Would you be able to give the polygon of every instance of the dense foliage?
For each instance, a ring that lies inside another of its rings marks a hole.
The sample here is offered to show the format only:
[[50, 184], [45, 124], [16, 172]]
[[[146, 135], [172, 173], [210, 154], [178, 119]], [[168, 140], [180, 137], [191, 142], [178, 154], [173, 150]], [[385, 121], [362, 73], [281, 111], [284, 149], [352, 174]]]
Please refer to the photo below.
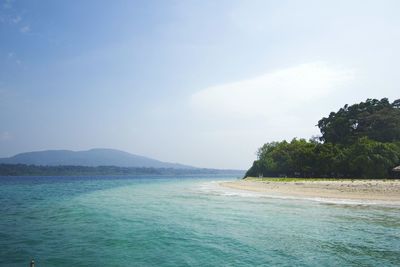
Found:
[[332, 112], [328, 118], [321, 119], [318, 124], [321, 132], [320, 142], [315, 140], [294, 139], [290, 142], [284, 141], [264, 144], [257, 152], [258, 159], [254, 162], [252, 167], [247, 171], [246, 176], [276, 176], [311, 177], [341, 177], [364, 178], [386, 178], [392, 175], [391, 169], [400, 164], [400, 99], [391, 103], [385, 98], [381, 100], [369, 99], [365, 102], [350, 106], [346, 105], [337, 112]]
[[367, 101], [356, 104], [350, 106], [346, 105], [337, 112], [332, 112], [327, 118], [323, 118], [317, 123], [322, 135], [321, 137], [321, 141], [337, 144], [352, 144], [359, 138], [365, 136], [373, 140], [381, 142], [394, 142], [400, 140], [400, 99], [390, 103], [387, 98], [381, 100], [369, 99]]

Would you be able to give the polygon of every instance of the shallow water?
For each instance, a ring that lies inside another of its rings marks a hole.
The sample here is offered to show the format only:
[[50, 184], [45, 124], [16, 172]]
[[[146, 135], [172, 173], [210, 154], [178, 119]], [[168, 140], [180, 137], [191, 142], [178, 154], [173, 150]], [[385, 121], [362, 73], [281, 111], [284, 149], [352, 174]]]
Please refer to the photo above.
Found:
[[222, 188], [214, 181], [234, 179], [229, 177], [101, 177], [37, 177], [14, 178], [0, 177], [0, 266], [27, 266], [31, 258], [35, 259], [37, 267], [48, 266], [287, 266], [400, 266], [400, 208], [375, 205], [336, 204], [305, 200], [270, 198], [254, 193], [237, 191]]

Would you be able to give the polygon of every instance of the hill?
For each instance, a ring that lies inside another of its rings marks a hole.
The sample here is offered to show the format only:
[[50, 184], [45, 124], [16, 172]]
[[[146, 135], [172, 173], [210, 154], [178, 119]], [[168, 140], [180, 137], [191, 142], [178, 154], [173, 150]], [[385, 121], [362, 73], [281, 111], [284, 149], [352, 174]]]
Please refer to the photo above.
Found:
[[146, 157], [128, 153], [123, 151], [112, 149], [93, 149], [85, 151], [55, 150], [40, 151], [23, 153], [7, 158], [0, 158], [0, 164], [21, 164], [43, 166], [86, 166], [90, 167], [105, 166], [109, 166], [143, 168], [161, 168], [184, 169], [195, 169], [195, 167], [174, 163], [164, 162]]

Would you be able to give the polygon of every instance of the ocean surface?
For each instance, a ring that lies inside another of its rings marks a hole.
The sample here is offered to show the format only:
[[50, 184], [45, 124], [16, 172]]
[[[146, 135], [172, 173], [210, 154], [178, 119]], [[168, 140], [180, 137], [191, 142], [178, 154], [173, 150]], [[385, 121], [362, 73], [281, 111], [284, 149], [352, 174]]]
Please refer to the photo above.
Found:
[[271, 198], [249, 192], [243, 192], [221, 188], [217, 181], [236, 179], [232, 177], [217, 176], [211, 177], [149, 177], [0, 177], [0, 266], [28, 266], [31, 258], [35, 259], [36, 267], [53, 266], [266, 266], [400, 266], [400, 207], [364, 205], [342, 202], [336, 203], [308, 200]]

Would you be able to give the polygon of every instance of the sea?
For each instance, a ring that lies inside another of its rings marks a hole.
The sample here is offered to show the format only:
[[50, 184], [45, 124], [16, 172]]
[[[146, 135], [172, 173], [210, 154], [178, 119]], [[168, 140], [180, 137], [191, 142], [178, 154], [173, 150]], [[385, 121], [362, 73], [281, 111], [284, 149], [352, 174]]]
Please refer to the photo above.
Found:
[[400, 266], [400, 207], [368, 203], [357, 203], [342, 201], [325, 201], [321, 199], [300, 199], [268, 196], [221, 187], [218, 182], [239, 179], [235, 177], [220, 175], [208, 176], [143, 176], [121, 177], [114, 176], [90, 177], [0, 177], [0, 266], [28, 266], [33, 258], [36, 267], [55, 266], [75, 267], [83, 266], [319, 266]]

